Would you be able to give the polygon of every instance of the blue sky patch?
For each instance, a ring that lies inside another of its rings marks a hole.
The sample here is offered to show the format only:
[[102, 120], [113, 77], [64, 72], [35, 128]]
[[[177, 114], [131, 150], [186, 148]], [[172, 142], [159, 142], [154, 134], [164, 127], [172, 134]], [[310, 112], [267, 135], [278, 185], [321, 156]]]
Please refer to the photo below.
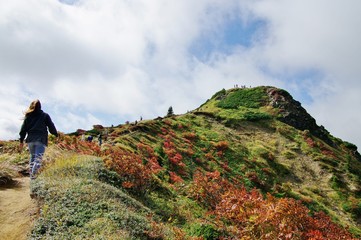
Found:
[[265, 22], [258, 20], [250, 22], [245, 24], [239, 19], [235, 19], [227, 24], [223, 30], [223, 37], [222, 42], [227, 46], [234, 46], [241, 45], [248, 48], [252, 46], [254, 42], [255, 38], [255, 35], [265, 26]]
[[190, 49], [191, 54], [198, 58], [198, 59], [202, 61], [206, 61], [214, 52], [221, 52], [226, 54], [230, 54], [234, 48], [240, 46], [246, 48], [252, 47], [256, 39], [257, 34], [265, 27], [265, 22], [261, 20], [247, 21], [246, 23], [240, 18], [236, 18], [228, 21], [214, 31], [209, 31], [201, 35], [193, 44]]
[[72, 5], [77, 2], [79, 1], [77, 0], [57, 0], [60, 2], [64, 4], [71, 5]]
[[320, 85], [324, 78], [324, 76], [322, 72], [316, 69], [304, 69], [306, 70], [291, 73], [291, 75], [281, 76], [281, 80], [283, 80], [289, 88], [289, 91], [296, 101], [300, 101], [304, 105], [310, 105], [314, 102], [314, 98], [312, 95], [313, 90], [320, 87]]
[[314, 96], [312, 96], [312, 90], [319, 88], [323, 81], [325, 77], [323, 72], [318, 69], [314, 68], [303, 69], [296, 71], [288, 71], [286, 70], [275, 72], [270, 69], [267, 66], [263, 66], [258, 69], [266, 76], [268, 76], [280, 82], [280, 86], [274, 86], [277, 87], [283, 88], [286, 90], [292, 95], [294, 99], [300, 102], [303, 106], [307, 105], [311, 105], [314, 101]]

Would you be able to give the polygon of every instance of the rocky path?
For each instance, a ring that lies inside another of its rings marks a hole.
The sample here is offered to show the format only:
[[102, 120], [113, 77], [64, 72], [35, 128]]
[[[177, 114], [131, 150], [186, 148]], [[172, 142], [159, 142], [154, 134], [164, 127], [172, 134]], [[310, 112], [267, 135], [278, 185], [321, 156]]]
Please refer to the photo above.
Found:
[[18, 240], [27, 239], [30, 230], [32, 225], [32, 220], [35, 214], [36, 210], [36, 206], [35, 201], [30, 198], [30, 194], [29, 187], [30, 181], [28, 177], [20, 178], [14, 180], [17, 182], [14, 186], [7, 188], [0, 188], [0, 240]]

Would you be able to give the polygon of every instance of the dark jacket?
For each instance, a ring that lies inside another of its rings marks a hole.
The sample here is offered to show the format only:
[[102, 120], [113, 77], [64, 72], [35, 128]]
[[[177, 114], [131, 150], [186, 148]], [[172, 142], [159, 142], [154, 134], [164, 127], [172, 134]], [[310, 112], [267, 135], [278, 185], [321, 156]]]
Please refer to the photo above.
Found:
[[26, 141], [27, 143], [32, 142], [40, 142], [46, 145], [48, 144], [48, 129], [51, 134], [58, 136], [58, 134], [56, 128], [49, 115], [41, 110], [35, 112], [33, 112], [26, 116], [20, 130], [20, 142], [23, 142], [26, 136]]

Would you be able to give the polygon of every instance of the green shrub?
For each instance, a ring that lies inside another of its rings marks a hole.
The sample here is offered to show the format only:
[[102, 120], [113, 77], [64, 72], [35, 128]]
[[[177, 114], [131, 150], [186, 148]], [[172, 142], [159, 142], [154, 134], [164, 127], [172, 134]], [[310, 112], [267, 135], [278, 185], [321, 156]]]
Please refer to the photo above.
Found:
[[214, 226], [207, 224], [193, 224], [190, 230], [190, 235], [198, 237], [203, 237], [203, 239], [208, 240], [219, 239], [217, 238], [221, 235], [220, 232], [215, 229]]
[[343, 143], [345, 147], [351, 150], [356, 151], [357, 150], [357, 146], [355, 144], [347, 142], [348, 141], [344, 141]]
[[252, 151], [253, 155], [258, 156], [264, 159], [268, 159], [272, 160], [274, 159], [270, 159], [270, 156], [271, 152], [263, 146], [256, 146], [252, 148]]
[[[118, 180], [116, 175], [112, 172], [105, 169], [100, 158], [73, 158], [75, 157], [57, 160], [50, 164], [35, 181], [30, 185], [33, 192], [38, 198], [42, 199], [42, 210], [40, 215], [34, 226], [31, 237], [35, 239], [91, 239], [94, 235], [101, 239], [116, 239], [116, 236], [123, 236], [123, 239], [148, 239], [147, 234], [151, 229], [150, 220], [147, 216], [150, 212], [150, 210], [122, 190], [110, 185], [117, 185]], [[106, 223], [106, 227], [101, 227], [97, 224], [104, 224]]]
[[258, 88], [253, 88], [239, 89], [236, 91], [232, 92], [218, 103], [218, 107], [228, 109], [236, 109], [241, 106], [251, 108], [258, 108], [263, 105], [267, 97], [264, 88], [260, 87], [256, 87]]
[[347, 212], [351, 213], [353, 218], [356, 220], [360, 218], [361, 216], [361, 199], [351, 196], [342, 204], [343, 209]]
[[353, 156], [348, 155], [347, 158], [347, 168], [349, 172], [353, 174], [360, 180], [361, 180], [361, 163], [358, 159], [351, 157]]
[[271, 115], [270, 115], [266, 113], [258, 112], [247, 111], [244, 115], [244, 119], [248, 121], [256, 121], [260, 120], [271, 119]]
[[345, 188], [347, 187], [346, 183], [344, 181], [341, 176], [333, 175], [330, 180], [331, 182], [331, 187], [336, 190], [346, 190]]

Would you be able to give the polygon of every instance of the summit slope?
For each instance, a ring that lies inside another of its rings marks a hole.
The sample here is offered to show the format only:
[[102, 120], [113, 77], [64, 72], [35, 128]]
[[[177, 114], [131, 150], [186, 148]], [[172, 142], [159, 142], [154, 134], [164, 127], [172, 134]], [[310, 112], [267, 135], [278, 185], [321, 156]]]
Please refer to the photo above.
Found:
[[50, 236], [56, 238], [76, 238], [89, 239], [93, 236], [110, 240], [122, 235], [124, 239], [238, 239], [242, 237], [257, 239], [332, 239], [337, 236], [346, 239], [355, 239], [361, 236], [360, 214], [361, 210], [361, 158], [356, 146], [333, 136], [325, 129], [317, 124], [314, 118], [285, 90], [264, 86], [253, 88], [237, 88], [219, 91], [200, 107], [188, 113], [163, 117], [110, 127], [97, 126], [93, 129], [86, 131], [85, 135], [103, 134], [105, 139], [103, 145], [81, 141], [82, 131], [61, 136], [59, 142], [50, 144], [48, 162], [32, 189], [43, 202], [43, 210], [32, 232], [32, 237], [42, 239]]

